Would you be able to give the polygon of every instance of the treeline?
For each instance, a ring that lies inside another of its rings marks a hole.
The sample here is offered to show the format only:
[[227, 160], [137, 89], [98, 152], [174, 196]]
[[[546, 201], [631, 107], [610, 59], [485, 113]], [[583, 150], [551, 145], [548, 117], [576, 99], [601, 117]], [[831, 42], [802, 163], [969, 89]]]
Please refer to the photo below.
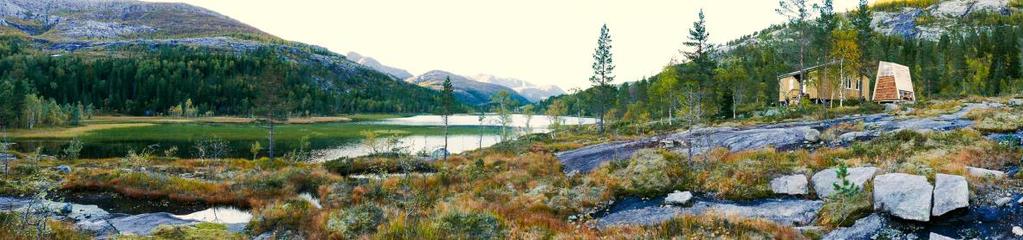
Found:
[[[283, 69], [284, 84], [279, 92], [290, 105], [289, 111], [294, 115], [321, 115], [374, 112], [403, 113], [430, 112], [436, 107], [436, 91], [393, 80], [381, 73], [358, 67], [338, 69], [316, 64], [298, 64], [284, 56], [295, 56], [269, 47], [242, 54], [236, 54], [198, 47], [180, 46], [144, 46], [132, 45], [94, 51], [82, 51], [63, 55], [48, 53], [33, 47], [33, 43], [21, 37], [8, 36], [0, 38], [0, 84], [17, 88], [9, 98], [14, 100], [1, 103], [7, 112], [21, 112], [25, 108], [23, 99], [32, 94], [61, 104], [94, 106], [99, 112], [113, 114], [146, 115], [185, 114], [171, 112], [187, 101], [192, 103], [188, 110], [192, 113], [226, 115], [252, 115], [264, 84], [261, 76], [266, 68]], [[22, 122], [23, 117], [5, 115], [0, 120], [5, 123]]]
[[[841, 63], [826, 65], [820, 73], [822, 81], [839, 81], [841, 76], [863, 75], [873, 80], [876, 74], [878, 61], [894, 62], [910, 67], [917, 99], [952, 98], [970, 95], [993, 96], [1023, 93], [1020, 43], [1023, 39], [1021, 11], [1014, 9], [1010, 15], [984, 14], [958, 19], [959, 23], [935, 40], [883, 35], [870, 28], [872, 8], [862, 1], [860, 8], [844, 14], [834, 12], [829, 1], [825, 0], [819, 6], [792, 5], [801, 1], [783, 1], [791, 4], [780, 6], [779, 12], [791, 12], [790, 21], [730, 42], [722, 49], [705, 49], [712, 46], [705, 44], [708, 32], [702, 19], [694, 23], [686, 42], [685, 62], [667, 64], [659, 74], [636, 81], [614, 85], [607, 93], [601, 93], [597, 87], [550, 99], [539, 104], [544, 109], [556, 103], [571, 115], [597, 116], [605, 103], [605, 118], [625, 122], [645, 122], [653, 120], [677, 121], [682, 120], [698, 121], [748, 116], [778, 104], [778, 76], [824, 63]], [[812, 15], [799, 15], [800, 10], [816, 12]], [[849, 99], [845, 104], [857, 104], [856, 99]], [[825, 107], [837, 107], [839, 103], [835, 102]]]

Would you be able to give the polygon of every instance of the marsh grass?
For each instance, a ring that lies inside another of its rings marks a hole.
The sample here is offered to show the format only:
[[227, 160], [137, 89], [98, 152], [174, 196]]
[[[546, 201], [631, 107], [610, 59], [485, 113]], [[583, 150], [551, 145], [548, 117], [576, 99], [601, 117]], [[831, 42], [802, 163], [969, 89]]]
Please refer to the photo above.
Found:
[[698, 215], [684, 215], [680, 216], [654, 227], [654, 234], [653, 238], [662, 239], [808, 239], [793, 228], [771, 222], [767, 220], [742, 218], [741, 217], [725, 216], [712, 213]]

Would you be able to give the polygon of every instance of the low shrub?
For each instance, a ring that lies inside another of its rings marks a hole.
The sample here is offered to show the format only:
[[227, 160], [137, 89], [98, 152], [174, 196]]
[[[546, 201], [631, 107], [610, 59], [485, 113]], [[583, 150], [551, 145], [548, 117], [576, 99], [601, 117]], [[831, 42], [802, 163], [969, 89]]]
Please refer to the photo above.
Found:
[[[857, 220], [871, 213], [872, 207], [870, 193], [865, 191], [859, 191], [849, 194], [834, 194], [826, 200], [819, 214], [818, 221], [820, 225], [830, 228], [842, 227], [852, 225]], [[873, 189], [866, 186], [864, 189]]]
[[351, 208], [336, 210], [328, 214], [325, 226], [325, 229], [331, 239], [355, 239], [363, 235], [375, 233], [378, 225], [384, 222], [384, 215], [383, 210], [376, 206], [371, 204], [361, 204]]
[[453, 212], [441, 217], [438, 222], [440, 231], [446, 233], [450, 239], [504, 239], [507, 233], [507, 230], [503, 221], [498, 217], [490, 213], [471, 213]]
[[371, 156], [369, 157], [349, 158], [343, 157], [338, 159], [327, 161], [322, 164], [324, 168], [334, 173], [341, 175], [370, 174], [387, 173], [422, 172], [434, 172], [435, 168], [427, 161], [414, 158], [410, 156], [385, 157], [379, 156]]
[[230, 232], [225, 225], [204, 222], [193, 225], [178, 225], [174, 226], [168, 225], [162, 225], [156, 228], [153, 233], [149, 236], [142, 237], [133, 235], [123, 235], [115, 237], [115, 239], [134, 240], [132, 239], [147, 240], [172, 240], [177, 239], [200, 240], [241, 240], [246, 239], [243, 235]]
[[305, 200], [296, 198], [280, 201], [275, 201], [263, 207], [255, 210], [252, 219], [248, 224], [247, 229], [256, 235], [267, 232], [287, 232], [285, 231], [300, 232], [310, 226], [306, 225], [311, 221], [315, 210], [313, 206]]

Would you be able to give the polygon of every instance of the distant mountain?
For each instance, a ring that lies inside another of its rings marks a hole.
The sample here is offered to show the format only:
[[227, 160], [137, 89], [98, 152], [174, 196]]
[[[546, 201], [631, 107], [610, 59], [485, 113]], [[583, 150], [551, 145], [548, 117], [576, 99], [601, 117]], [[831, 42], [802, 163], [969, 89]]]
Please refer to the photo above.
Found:
[[510, 78], [502, 78], [487, 74], [478, 74], [472, 77], [476, 81], [487, 83], [491, 83], [511, 88], [521, 95], [533, 102], [537, 102], [542, 101], [550, 97], [565, 94], [564, 90], [554, 85], [546, 85], [542, 86], [530, 83], [522, 80]]
[[373, 58], [361, 55], [355, 52], [350, 52], [346, 55], [348, 59], [355, 62], [371, 68], [380, 72], [382, 72], [394, 77], [397, 80], [402, 80], [407, 79], [413, 77], [412, 74], [403, 69], [387, 66], [382, 64]]
[[457, 99], [463, 102], [475, 105], [489, 102], [492, 95], [496, 94], [501, 91], [508, 91], [513, 99], [522, 103], [526, 103], [530, 101], [510, 88], [496, 84], [476, 81], [469, 78], [448, 72], [438, 70], [434, 70], [405, 80], [414, 84], [435, 89], [440, 89], [444, 80], [448, 77], [450, 77], [455, 93]]
[[[202, 8], [180, 3], [160, 3], [129, 0], [0, 0], [0, 45], [16, 46], [15, 51], [0, 55], [0, 61], [14, 62], [9, 64], [34, 64], [29, 71], [51, 71], [18, 78], [38, 86], [58, 86], [38, 89], [38, 94], [65, 103], [81, 102], [94, 103], [100, 108], [133, 114], [160, 114], [172, 105], [188, 99], [217, 113], [238, 114], [249, 113], [254, 96], [262, 86], [257, 82], [259, 71], [265, 64], [282, 60], [296, 73], [285, 90], [290, 91], [299, 111], [320, 114], [352, 112], [429, 112], [435, 107], [436, 91], [393, 79], [411, 76], [378, 71], [367, 62], [360, 64], [322, 47], [284, 40], [221, 14]], [[14, 69], [0, 67], [0, 79], [13, 79]], [[77, 77], [52, 79], [45, 77], [64, 73]], [[108, 86], [103, 88], [84, 88], [82, 86]], [[234, 95], [224, 95], [228, 89]]]

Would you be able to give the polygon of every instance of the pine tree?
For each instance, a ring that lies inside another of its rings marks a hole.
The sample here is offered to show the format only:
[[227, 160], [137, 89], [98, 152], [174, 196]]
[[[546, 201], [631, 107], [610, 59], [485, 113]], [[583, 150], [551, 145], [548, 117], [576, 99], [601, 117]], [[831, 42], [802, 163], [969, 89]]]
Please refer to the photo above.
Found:
[[611, 84], [615, 79], [614, 70], [615, 66], [613, 62], [613, 55], [611, 49], [612, 47], [611, 42], [612, 42], [608, 27], [605, 23], [601, 28], [596, 47], [593, 57], [594, 61], [592, 65], [593, 73], [590, 80], [595, 89], [596, 98], [594, 103], [597, 108], [597, 115], [599, 119], [598, 125], [600, 133], [604, 133], [604, 127], [605, 113], [607, 112], [610, 99]]
[[444, 126], [444, 159], [446, 160], [449, 154], [448, 138], [449, 134], [449, 117], [453, 114], [455, 105], [455, 101], [453, 91], [453, 86], [450, 77], [446, 77], [446, 78], [442, 85], [442, 89], [439, 102], [441, 103], [441, 114]]
[[[789, 18], [789, 26], [793, 28], [796, 33], [795, 40], [797, 41], [798, 51], [798, 67], [797, 71], [800, 71], [800, 75], [803, 75], [803, 69], [806, 69], [805, 65], [808, 31], [806, 22], [810, 15], [807, 6], [807, 0], [780, 0], [779, 7], [775, 10], [778, 14]], [[802, 101], [802, 96], [805, 91], [806, 83], [805, 81], [801, 81], [799, 88], [800, 94], [797, 101]]]

